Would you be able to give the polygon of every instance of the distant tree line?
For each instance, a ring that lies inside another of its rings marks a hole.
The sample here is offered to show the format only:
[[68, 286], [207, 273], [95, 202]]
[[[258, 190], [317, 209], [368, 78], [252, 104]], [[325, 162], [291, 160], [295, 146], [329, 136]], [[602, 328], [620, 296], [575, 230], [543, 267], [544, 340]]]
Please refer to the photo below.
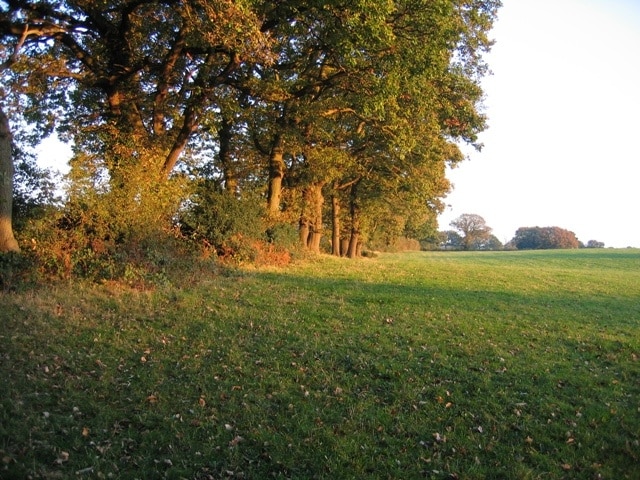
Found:
[[454, 220], [449, 224], [455, 229], [439, 232], [437, 237], [428, 239], [424, 244], [427, 249], [466, 250], [493, 250], [514, 249], [523, 250], [548, 249], [599, 248], [603, 248], [605, 243], [594, 240], [589, 240], [586, 245], [579, 241], [574, 232], [558, 227], [522, 227], [517, 230], [514, 237], [505, 246], [492, 234], [492, 230], [481, 216], [474, 214], [464, 214]]

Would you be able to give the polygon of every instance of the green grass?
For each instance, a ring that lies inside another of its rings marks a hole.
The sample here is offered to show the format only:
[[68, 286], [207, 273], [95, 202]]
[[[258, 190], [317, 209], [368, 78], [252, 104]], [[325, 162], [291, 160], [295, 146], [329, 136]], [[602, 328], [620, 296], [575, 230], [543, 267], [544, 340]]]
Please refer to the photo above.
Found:
[[0, 342], [0, 478], [218, 479], [222, 478], [567, 479], [640, 479], [640, 250], [606, 250], [536, 252], [412, 253], [355, 261], [325, 257], [283, 270], [258, 270], [211, 276], [181, 287], [180, 280], [151, 292], [72, 284], [2, 295]]

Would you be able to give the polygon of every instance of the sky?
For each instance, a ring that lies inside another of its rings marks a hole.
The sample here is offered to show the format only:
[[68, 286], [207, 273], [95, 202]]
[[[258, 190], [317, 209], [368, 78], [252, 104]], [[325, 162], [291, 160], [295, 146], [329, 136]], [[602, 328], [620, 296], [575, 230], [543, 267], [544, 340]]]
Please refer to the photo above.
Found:
[[447, 173], [455, 188], [445, 200], [447, 208], [439, 218], [440, 230], [449, 230], [451, 221], [464, 213], [479, 214], [503, 243], [513, 238], [519, 227], [557, 226], [574, 232], [580, 241], [598, 240], [608, 247], [640, 246], [640, 0], [504, 0], [491, 36], [497, 42], [485, 58], [493, 73], [483, 80], [484, 110], [490, 127], [479, 137], [484, 146], [481, 152], [465, 149], [469, 158]]

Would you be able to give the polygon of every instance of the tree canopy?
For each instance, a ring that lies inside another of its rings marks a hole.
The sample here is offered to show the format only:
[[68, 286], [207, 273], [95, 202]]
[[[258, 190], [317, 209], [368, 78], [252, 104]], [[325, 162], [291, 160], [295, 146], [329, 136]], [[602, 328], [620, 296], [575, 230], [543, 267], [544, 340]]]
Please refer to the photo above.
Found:
[[267, 229], [279, 223], [298, 225], [300, 243], [319, 252], [325, 224], [332, 224], [333, 253], [355, 255], [364, 242], [435, 228], [435, 218], [450, 187], [444, 168], [463, 160], [459, 141], [477, 146], [477, 135], [486, 127], [480, 82], [487, 69], [482, 57], [493, 44], [488, 36], [500, 5], [499, 0], [393, 1], [362, 1], [164, 0], [0, 0], [0, 53], [2, 62], [17, 52], [11, 66], [3, 71], [0, 103], [15, 126], [28, 124], [37, 140], [55, 130], [74, 147], [69, 198], [76, 218], [96, 218], [86, 213], [88, 205], [103, 218], [106, 228], [85, 228], [120, 245], [133, 218], [174, 223], [189, 206], [206, 209], [206, 195], [193, 193], [199, 188], [225, 191], [237, 199], [262, 198]]
[[517, 249], [565, 249], [578, 248], [580, 244], [576, 236], [573, 232], [557, 227], [522, 227], [517, 230], [512, 242]]
[[456, 229], [460, 234], [460, 240], [462, 249], [467, 250], [476, 250], [485, 249], [485, 244], [489, 245], [492, 238], [492, 230], [486, 223], [485, 219], [479, 215], [475, 214], [463, 214], [458, 217], [449, 224]]

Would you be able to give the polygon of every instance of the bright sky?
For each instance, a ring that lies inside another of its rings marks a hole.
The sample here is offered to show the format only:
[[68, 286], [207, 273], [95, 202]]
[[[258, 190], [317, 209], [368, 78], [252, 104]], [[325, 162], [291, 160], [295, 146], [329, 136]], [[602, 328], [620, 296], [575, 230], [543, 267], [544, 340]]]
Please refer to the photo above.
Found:
[[463, 213], [480, 214], [502, 242], [510, 241], [519, 227], [556, 226], [573, 231], [583, 243], [596, 239], [609, 247], [640, 246], [640, 18], [640, 0], [504, 0], [492, 36], [497, 42], [486, 58], [494, 74], [483, 82], [486, 95], [485, 108], [490, 128], [479, 138], [484, 145], [481, 153], [470, 151], [468, 160], [448, 173], [455, 190], [444, 200], [449, 206], [439, 220], [441, 230], [451, 229], [449, 222]]

